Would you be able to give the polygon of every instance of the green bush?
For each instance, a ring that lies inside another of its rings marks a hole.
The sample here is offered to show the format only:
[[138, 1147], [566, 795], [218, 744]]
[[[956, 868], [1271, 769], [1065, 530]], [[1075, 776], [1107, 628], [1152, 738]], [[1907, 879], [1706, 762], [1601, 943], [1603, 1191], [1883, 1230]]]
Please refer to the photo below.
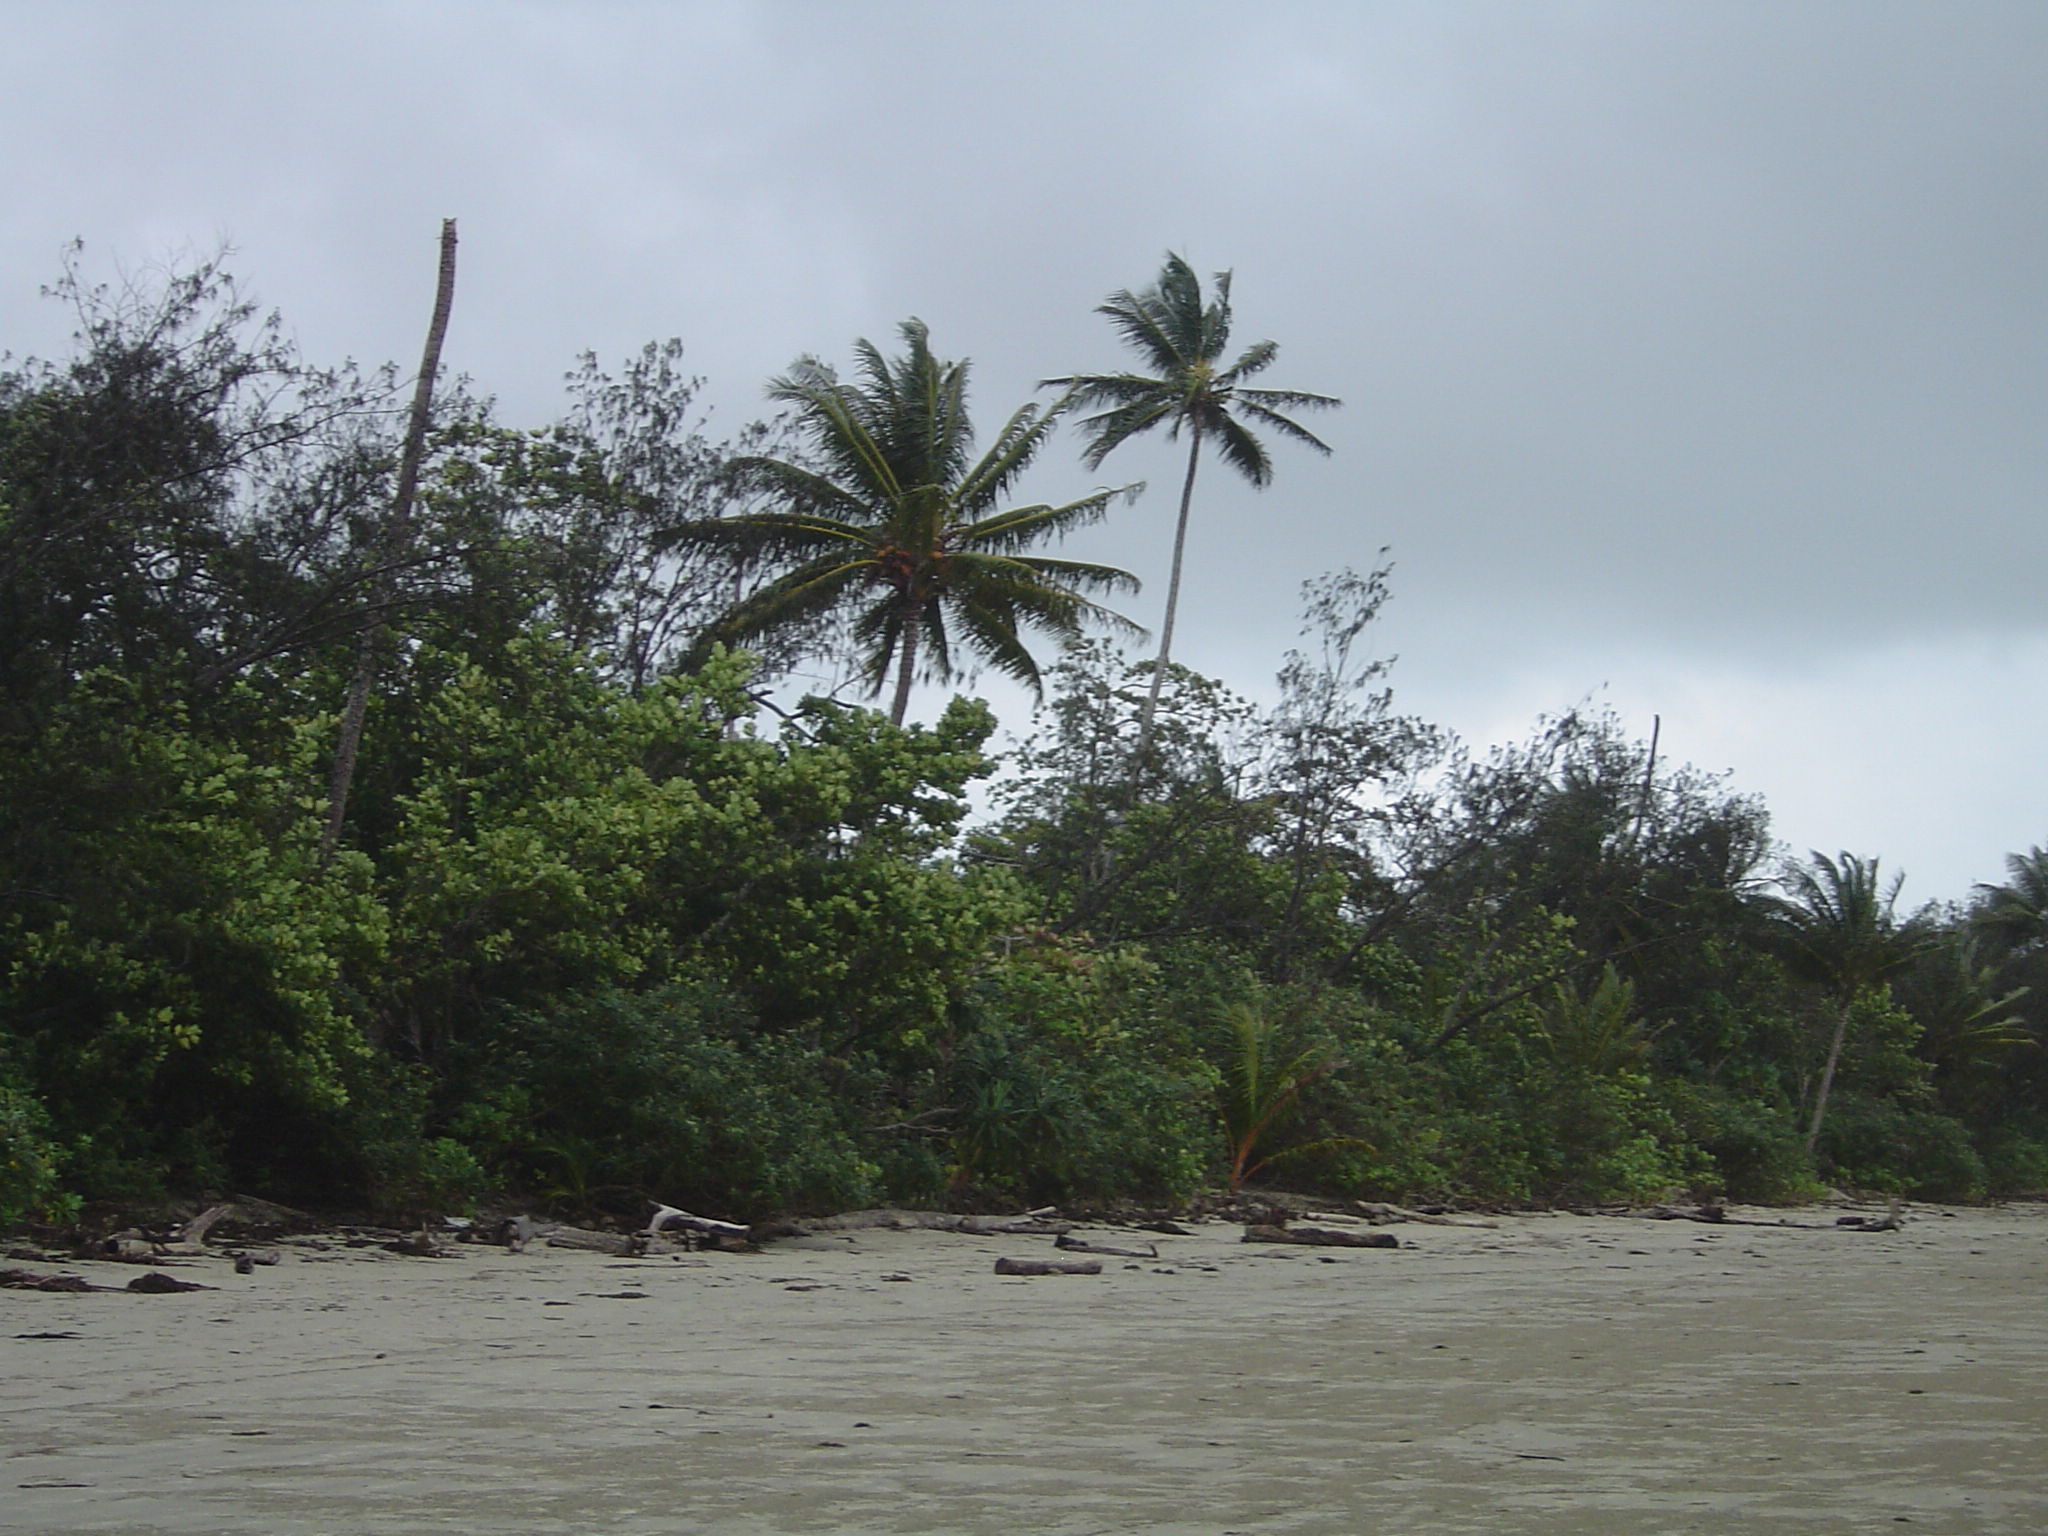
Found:
[[1727, 1198], [1766, 1204], [1798, 1204], [1816, 1199], [1820, 1192], [1802, 1137], [1789, 1111], [1706, 1083], [1672, 1080], [1660, 1084], [1660, 1096], [1684, 1135], [1710, 1160], [1716, 1177], [1707, 1181]]
[[76, 1200], [63, 1187], [64, 1152], [55, 1140], [47, 1113], [35, 1098], [15, 1084], [0, 1079], [0, 1226], [11, 1225], [33, 1217], [64, 1216], [76, 1207]]
[[860, 1148], [860, 1129], [877, 1092], [872, 1073], [859, 1062], [833, 1058], [797, 1038], [759, 1035], [731, 997], [707, 983], [677, 983], [645, 994], [608, 990], [539, 1010], [506, 1008], [490, 1020], [462, 1072], [464, 1110], [451, 1129], [503, 1181], [577, 1208], [628, 1211], [653, 1198], [734, 1219], [863, 1205], [876, 1199], [878, 1167]]
[[1982, 1197], [1988, 1182], [1987, 1169], [1960, 1121], [1936, 1111], [1903, 1107], [1891, 1101], [1845, 1092], [1832, 1103], [1817, 1147], [1823, 1175], [1850, 1188], [1928, 1199], [1968, 1200]]
[[1987, 1193], [2003, 1195], [2040, 1195], [2048, 1192], [2048, 1138], [2030, 1137], [2016, 1131], [2006, 1130], [1986, 1138], [1979, 1149], [1984, 1163]]

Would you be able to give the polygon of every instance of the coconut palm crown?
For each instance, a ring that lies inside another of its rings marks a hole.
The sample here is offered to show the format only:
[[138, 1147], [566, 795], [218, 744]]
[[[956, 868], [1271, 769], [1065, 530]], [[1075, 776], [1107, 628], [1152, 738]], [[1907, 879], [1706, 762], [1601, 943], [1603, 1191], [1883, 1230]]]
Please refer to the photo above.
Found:
[[1205, 304], [1200, 279], [1181, 256], [1169, 252], [1156, 284], [1138, 293], [1122, 289], [1097, 308], [1150, 372], [1075, 375], [1043, 381], [1045, 387], [1065, 388], [1064, 403], [1098, 412], [1079, 423], [1087, 439], [1082, 461], [1094, 469], [1128, 439], [1162, 426], [1170, 441], [1188, 432], [1189, 452], [1179, 509], [1160, 646], [1139, 731], [1141, 748], [1148, 741], [1174, 635], [1189, 512], [1201, 450], [1206, 441], [1256, 489], [1270, 484], [1273, 471], [1269, 452], [1250, 426], [1260, 426], [1328, 455], [1330, 447], [1286, 412], [1338, 407], [1338, 398], [1306, 392], [1249, 387], [1246, 381], [1268, 369], [1278, 353], [1274, 342], [1258, 341], [1225, 365], [1232, 321], [1229, 270], [1213, 275], [1213, 297]]
[[1029, 547], [1100, 520], [1117, 497], [1134, 497], [1143, 485], [1099, 490], [1075, 502], [1002, 507], [1016, 481], [1051, 437], [1063, 408], [1026, 405], [1012, 415], [977, 459], [967, 403], [968, 363], [941, 361], [930, 350], [927, 326], [913, 318], [899, 327], [906, 350], [893, 360], [864, 338], [856, 344], [857, 379], [843, 381], [831, 366], [807, 355], [768, 387], [769, 398], [792, 407], [812, 463], [756, 455], [735, 462], [736, 482], [767, 505], [742, 515], [673, 525], [659, 535], [663, 543], [714, 546], [775, 574], [716, 620], [700, 637], [697, 652], [850, 613], [867, 680], [877, 694], [894, 673], [893, 721], [901, 724], [919, 670], [944, 681], [957, 677], [956, 646], [1037, 691], [1041, 675], [1021, 633], [1031, 626], [1069, 640], [1090, 620], [1136, 634], [1139, 627], [1093, 600], [1097, 595], [1136, 592], [1138, 579], [1117, 568], [1027, 554]]

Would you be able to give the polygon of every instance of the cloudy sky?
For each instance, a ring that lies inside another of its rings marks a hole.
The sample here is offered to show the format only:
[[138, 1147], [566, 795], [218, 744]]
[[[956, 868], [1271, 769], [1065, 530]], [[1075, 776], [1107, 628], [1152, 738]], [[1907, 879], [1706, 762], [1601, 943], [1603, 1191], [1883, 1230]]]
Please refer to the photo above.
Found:
[[[1270, 383], [1338, 395], [1329, 460], [1280, 448], [1277, 482], [1260, 495], [1212, 471], [1199, 487], [1177, 655], [1256, 694], [1293, 638], [1299, 582], [1391, 547], [1395, 595], [1383, 625], [1400, 704], [1484, 746], [1593, 695], [1681, 758], [1763, 796], [1787, 845], [1874, 854], [1908, 875], [1907, 902], [1959, 897], [2048, 833], [2048, 291], [2048, 9], [2033, 0], [1205, 4], [1197, 0], [949, 0], [226, 4], [0, 0], [13, 77], [0, 105], [9, 194], [0, 205], [0, 350], [61, 353], [66, 316], [38, 296], [74, 236], [100, 276], [232, 246], [235, 268], [319, 360], [417, 358], [441, 217], [461, 220], [461, 272], [447, 356], [520, 423], [548, 420], [573, 357], [679, 335], [724, 424], [760, 414], [760, 383], [803, 351], [833, 359], [917, 314], [944, 355], [973, 357], [980, 414], [993, 425], [1050, 374], [1124, 366], [1095, 303], [1152, 279], [1169, 247], [1205, 271], [1234, 268], [1238, 339], [1281, 344]], [[1153, 494], [1068, 550], [1147, 577], [1135, 615], [1154, 625], [1164, 589], [1178, 457], [1139, 443], [1088, 477], [1063, 445], [1028, 491], [1059, 498], [1104, 479], [1148, 478]]]

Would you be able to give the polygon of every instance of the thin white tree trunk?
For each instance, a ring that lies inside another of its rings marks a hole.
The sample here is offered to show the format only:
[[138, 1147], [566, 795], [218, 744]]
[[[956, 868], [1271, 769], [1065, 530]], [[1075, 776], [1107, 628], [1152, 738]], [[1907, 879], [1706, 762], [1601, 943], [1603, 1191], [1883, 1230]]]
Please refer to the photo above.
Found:
[[[388, 599], [393, 585], [393, 569], [409, 541], [410, 526], [430, 413], [432, 393], [452, 303], [457, 240], [455, 219], [443, 220], [436, 296], [402, 451], [390, 520], [377, 558], [384, 567], [372, 592], [378, 604]], [[380, 618], [363, 634], [342, 717], [331, 778], [328, 814], [321, 841], [320, 864], [326, 864], [339, 840], [363, 735], [368, 699], [389, 626]]]

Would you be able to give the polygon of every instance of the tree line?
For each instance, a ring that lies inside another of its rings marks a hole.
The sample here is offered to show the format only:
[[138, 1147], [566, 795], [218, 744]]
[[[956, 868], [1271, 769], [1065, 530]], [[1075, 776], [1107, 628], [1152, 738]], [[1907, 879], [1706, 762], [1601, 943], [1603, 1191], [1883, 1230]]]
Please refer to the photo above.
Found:
[[[1159, 1201], [1256, 1180], [1383, 1198], [1509, 1203], [1640, 1201], [1682, 1189], [1791, 1201], [1828, 1184], [1954, 1198], [2048, 1187], [2048, 851], [2032, 847], [1965, 904], [1904, 913], [1874, 857], [1778, 856], [1764, 806], [1581, 708], [1482, 754], [1398, 709], [1372, 626], [1390, 591], [1386, 565], [1313, 578], [1269, 707], [1171, 659], [1179, 565], [1205, 448], [1258, 486], [1273, 474], [1261, 433], [1324, 449], [1294, 417], [1334, 399], [1252, 386], [1277, 349], [1230, 350], [1230, 286], [1171, 256], [1153, 284], [1101, 307], [1140, 369], [1059, 377], [982, 443], [971, 425], [968, 372], [907, 321], [896, 355], [860, 342], [851, 374], [806, 357], [768, 387], [779, 416], [714, 441], [675, 342], [572, 372], [558, 420], [514, 428], [460, 384], [429, 389], [409, 497], [401, 378], [310, 365], [213, 263], [134, 291], [56, 284], [79, 318], [70, 356], [0, 368], [0, 1220], [61, 1219], [92, 1203], [212, 1188], [403, 1213], [518, 1198], [621, 1211], [650, 1196], [738, 1217], [877, 1202]], [[1020, 487], [1071, 417], [1090, 466], [1155, 428], [1188, 442], [1165, 622], [1141, 659], [1128, 573], [1046, 552], [1139, 488], [1037, 504]], [[910, 687], [985, 667], [1039, 690], [1027, 736], [998, 752], [988, 706], [959, 696], [930, 724], [908, 720]], [[345, 802], [333, 793], [344, 718], [359, 693], [361, 722]], [[888, 709], [791, 683], [824, 664]]]

